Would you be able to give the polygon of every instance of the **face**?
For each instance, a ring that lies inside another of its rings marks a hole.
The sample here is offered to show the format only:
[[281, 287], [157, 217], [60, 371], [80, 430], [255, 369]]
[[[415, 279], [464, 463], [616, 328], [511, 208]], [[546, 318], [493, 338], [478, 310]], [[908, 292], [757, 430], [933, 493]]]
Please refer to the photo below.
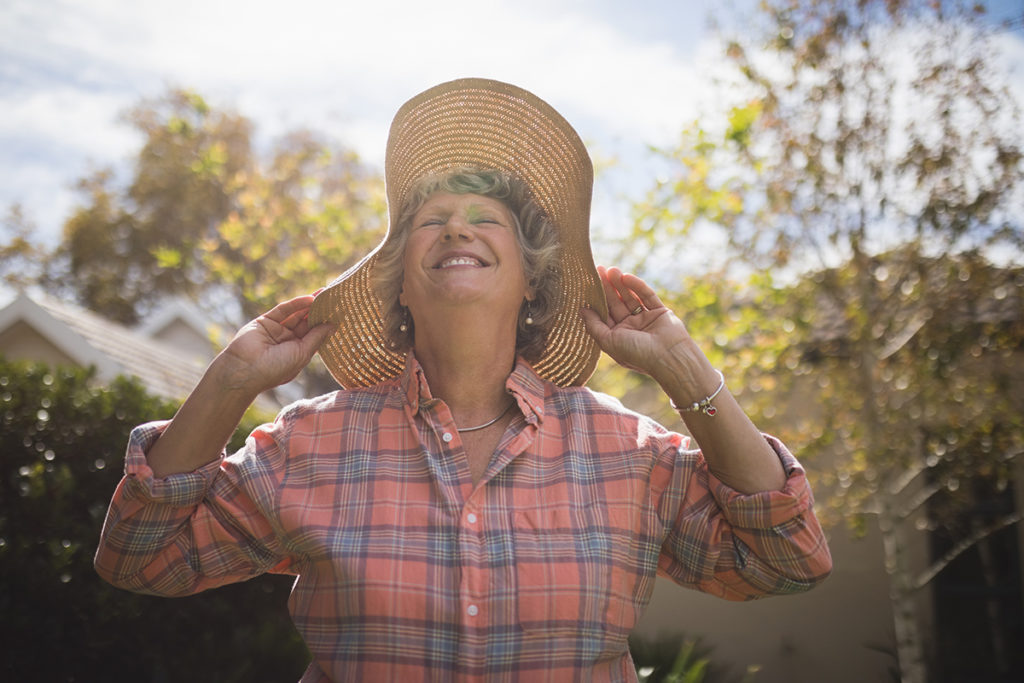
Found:
[[515, 234], [515, 224], [510, 210], [499, 200], [472, 194], [437, 193], [431, 196], [413, 217], [404, 254], [404, 278], [400, 302], [409, 308], [415, 320], [418, 314], [429, 314], [430, 306], [463, 305], [482, 302], [498, 310], [508, 311], [514, 322], [524, 297], [531, 298], [525, 280], [520, 251]]

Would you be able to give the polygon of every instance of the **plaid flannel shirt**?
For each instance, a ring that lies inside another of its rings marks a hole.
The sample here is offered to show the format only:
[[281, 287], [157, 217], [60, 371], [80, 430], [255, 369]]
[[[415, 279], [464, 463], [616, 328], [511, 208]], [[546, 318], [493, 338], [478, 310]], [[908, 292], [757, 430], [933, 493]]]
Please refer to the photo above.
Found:
[[110, 582], [130, 590], [168, 596], [186, 595], [267, 572], [297, 574], [288, 609], [314, 658], [302, 681], [636, 681], [626, 639], [649, 600], [658, 572], [683, 585], [735, 600], [807, 590], [830, 572], [831, 561], [802, 468], [780, 442], [767, 436], [789, 475], [784, 490], [743, 496], [717, 480], [685, 438], [587, 388], [561, 388], [541, 380], [525, 362], [518, 363], [506, 386], [519, 407], [482, 479], [474, 486], [452, 415], [445, 403], [432, 397], [419, 365], [411, 354], [404, 375], [374, 387], [341, 391], [290, 406], [273, 423], [255, 430], [241, 451], [192, 472], [155, 479], [144, 455], [166, 423], [145, 424], [132, 432], [124, 476], [111, 503], [96, 560], [97, 570]]

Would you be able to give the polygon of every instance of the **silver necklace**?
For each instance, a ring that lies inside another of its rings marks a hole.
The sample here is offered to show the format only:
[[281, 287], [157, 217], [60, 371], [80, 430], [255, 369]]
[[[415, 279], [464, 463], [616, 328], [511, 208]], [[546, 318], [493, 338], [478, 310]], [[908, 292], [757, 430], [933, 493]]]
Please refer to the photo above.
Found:
[[511, 409], [514, 402], [508, 405], [498, 416], [491, 420], [476, 426], [465, 428], [457, 428], [457, 432], [461, 433], [481, 430], [494, 424], [507, 414], [510, 409]]

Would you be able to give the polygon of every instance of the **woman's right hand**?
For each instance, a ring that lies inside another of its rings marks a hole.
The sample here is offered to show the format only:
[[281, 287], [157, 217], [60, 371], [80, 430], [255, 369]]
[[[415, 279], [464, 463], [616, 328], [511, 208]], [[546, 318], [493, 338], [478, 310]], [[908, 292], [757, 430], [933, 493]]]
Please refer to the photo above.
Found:
[[333, 326], [329, 324], [310, 327], [307, 318], [314, 296], [306, 295], [284, 302], [244, 326], [221, 353], [216, 357], [159, 438], [145, 455], [155, 477], [193, 471], [218, 458], [249, 405], [262, 392], [292, 380], [307, 364], [322, 342], [331, 334]]
[[227, 346], [214, 361], [211, 368], [224, 390], [239, 391], [253, 396], [290, 381], [307, 365], [321, 344], [332, 333], [333, 325], [325, 324], [310, 328], [308, 315], [314, 296], [304, 295], [282, 303], [242, 327]]

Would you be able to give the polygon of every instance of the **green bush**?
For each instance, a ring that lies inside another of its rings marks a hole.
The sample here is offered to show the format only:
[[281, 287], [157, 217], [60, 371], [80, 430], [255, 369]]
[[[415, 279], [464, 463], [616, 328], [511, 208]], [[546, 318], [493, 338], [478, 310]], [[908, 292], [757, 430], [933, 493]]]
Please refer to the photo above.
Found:
[[[12, 681], [216, 681], [297, 681], [310, 658], [285, 609], [292, 578], [269, 575], [188, 598], [166, 599], [136, 595], [111, 587], [98, 577], [91, 565], [107, 505], [120, 477], [129, 432], [136, 424], [173, 415], [175, 405], [148, 395], [137, 382], [123, 379], [101, 388], [88, 371], [0, 360], [0, 640], [6, 655], [0, 665], [0, 679]], [[232, 442], [236, 447], [256, 422], [248, 416]]]
[[751, 683], [759, 669], [756, 665], [748, 666], [742, 675], [732, 674], [732, 667], [712, 660], [713, 647], [703, 644], [700, 638], [692, 639], [680, 634], [662, 634], [654, 638], [646, 638], [634, 635], [629, 638], [630, 650], [640, 683]]

